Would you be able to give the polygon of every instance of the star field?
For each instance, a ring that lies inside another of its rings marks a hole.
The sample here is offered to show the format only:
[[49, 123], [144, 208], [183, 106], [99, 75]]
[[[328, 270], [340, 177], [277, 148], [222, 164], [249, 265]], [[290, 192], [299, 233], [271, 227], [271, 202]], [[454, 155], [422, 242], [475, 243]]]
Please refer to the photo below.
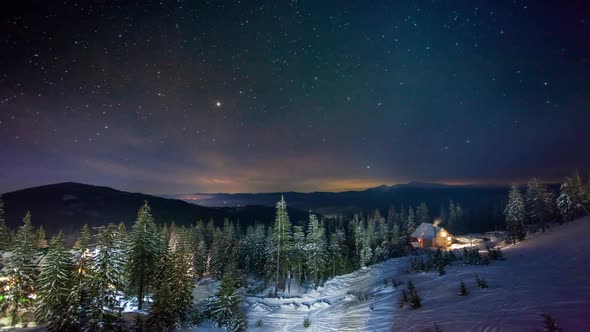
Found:
[[192, 1], [36, 2], [20, 1], [5, 8], [1, 14], [0, 91], [0, 192], [49, 183], [75, 181], [149, 193], [347, 190], [414, 180], [453, 183], [509, 183], [535, 176], [554, 182], [576, 169], [586, 171], [590, 162], [590, 7], [581, 2], [553, 2], [515, 1], [498, 3], [481, 1]]

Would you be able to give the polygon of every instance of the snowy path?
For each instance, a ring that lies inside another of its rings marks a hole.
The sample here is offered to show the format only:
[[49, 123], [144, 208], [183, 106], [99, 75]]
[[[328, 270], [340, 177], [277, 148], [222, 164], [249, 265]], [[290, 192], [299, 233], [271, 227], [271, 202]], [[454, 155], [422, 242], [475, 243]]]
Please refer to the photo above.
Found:
[[[384, 289], [383, 280], [386, 276], [390, 281], [393, 276], [397, 275], [401, 266], [406, 266], [406, 259], [396, 259], [345, 275], [334, 278], [316, 290], [312, 290], [300, 297], [294, 298], [262, 299], [248, 296], [245, 300], [248, 305], [248, 326], [253, 327], [258, 320], [262, 320], [264, 327], [256, 330], [265, 331], [361, 331], [365, 330], [390, 331], [390, 321], [382, 319], [384, 314], [392, 312], [393, 304], [390, 299], [394, 289], [391, 285]], [[363, 302], [359, 302], [352, 292], [365, 293], [370, 296], [370, 300]], [[311, 325], [307, 330], [303, 326], [304, 318], [310, 318]]]

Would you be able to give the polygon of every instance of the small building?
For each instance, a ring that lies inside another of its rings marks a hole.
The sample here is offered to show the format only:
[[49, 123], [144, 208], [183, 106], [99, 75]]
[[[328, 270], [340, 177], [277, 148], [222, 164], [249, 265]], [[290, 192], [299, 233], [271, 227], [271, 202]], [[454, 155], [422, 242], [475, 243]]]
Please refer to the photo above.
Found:
[[428, 247], [445, 248], [450, 247], [453, 241], [454, 237], [452, 234], [442, 227], [431, 223], [422, 223], [411, 235], [411, 243], [414, 248], [430, 248]]

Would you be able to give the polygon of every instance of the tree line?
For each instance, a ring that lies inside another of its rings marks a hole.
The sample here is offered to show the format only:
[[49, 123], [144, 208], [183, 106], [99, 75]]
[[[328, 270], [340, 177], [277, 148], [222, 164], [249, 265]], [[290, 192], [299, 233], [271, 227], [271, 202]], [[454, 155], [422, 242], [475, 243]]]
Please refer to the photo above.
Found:
[[590, 181], [584, 180], [579, 174], [575, 173], [572, 177], [567, 177], [561, 185], [558, 193], [554, 193], [545, 185], [539, 182], [537, 178], [532, 178], [522, 191], [516, 184], [512, 186], [508, 195], [508, 202], [504, 211], [506, 228], [509, 233], [509, 240], [515, 243], [524, 239], [527, 233], [528, 225], [534, 225], [544, 233], [548, 223], [556, 221], [561, 224], [589, 214], [590, 204]]
[[[1, 309], [10, 316], [12, 324], [27, 320], [45, 324], [53, 331], [125, 330], [127, 326], [122, 314], [127, 302], [148, 313], [145, 317], [140, 315], [134, 326], [156, 331], [197, 323], [206, 316], [219, 325], [232, 326], [238, 331], [246, 325], [239, 309], [238, 287], [248, 286], [241, 277], [252, 274], [266, 286], [273, 286], [272, 296], [291, 291], [291, 287], [306, 289], [320, 285], [329, 278], [404, 254], [407, 250], [409, 236], [421, 222], [431, 222], [430, 212], [424, 202], [416, 208], [390, 209], [385, 219], [378, 209], [367, 216], [356, 214], [351, 220], [319, 218], [311, 213], [307, 222], [294, 225], [290, 221], [285, 200], [281, 198], [276, 207], [276, 217], [273, 225], [255, 224], [242, 229], [238, 223], [225, 220], [222, 227], [200, 221], [188, 227], [155, 223], [147, 202], [140, 208], [135, 222], [129, 230], [123, 223], [116, 225], [111, 224], [95, 228], [83, 227], [73, 248], [68, 247], [61, 232], [53, 237], [48, 245], [43, 228], [32, 226], [30, 213], [26, 214], [20, 227], [11, 235], [5, 224], [3, 208], [0, 198], [0, 233], [2, 250], [9, 250], [1, 301]], [[204, 312], [200, 313], [193, 306], [192, 290], [197, 279], [208, 275], [223, 282], [216, 297], [209, 302]], [[461, 220], [461, 210], [459, 205], [451, 202], [449, 220]], [[150, 302], [146, 311], [145, 301]]]

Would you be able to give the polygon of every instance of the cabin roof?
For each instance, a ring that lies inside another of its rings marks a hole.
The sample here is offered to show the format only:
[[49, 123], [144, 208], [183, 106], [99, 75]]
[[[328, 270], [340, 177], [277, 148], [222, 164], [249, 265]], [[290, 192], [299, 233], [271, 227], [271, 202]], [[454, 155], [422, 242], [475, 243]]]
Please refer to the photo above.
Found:
[[435, 225], [431, 223], [422, 223], [411, 235], [411, 237], [417, 238], [421, 238], [431, 240], [429, 239], [434, 239], [439, 232], [445, 229], [443, 228]]

